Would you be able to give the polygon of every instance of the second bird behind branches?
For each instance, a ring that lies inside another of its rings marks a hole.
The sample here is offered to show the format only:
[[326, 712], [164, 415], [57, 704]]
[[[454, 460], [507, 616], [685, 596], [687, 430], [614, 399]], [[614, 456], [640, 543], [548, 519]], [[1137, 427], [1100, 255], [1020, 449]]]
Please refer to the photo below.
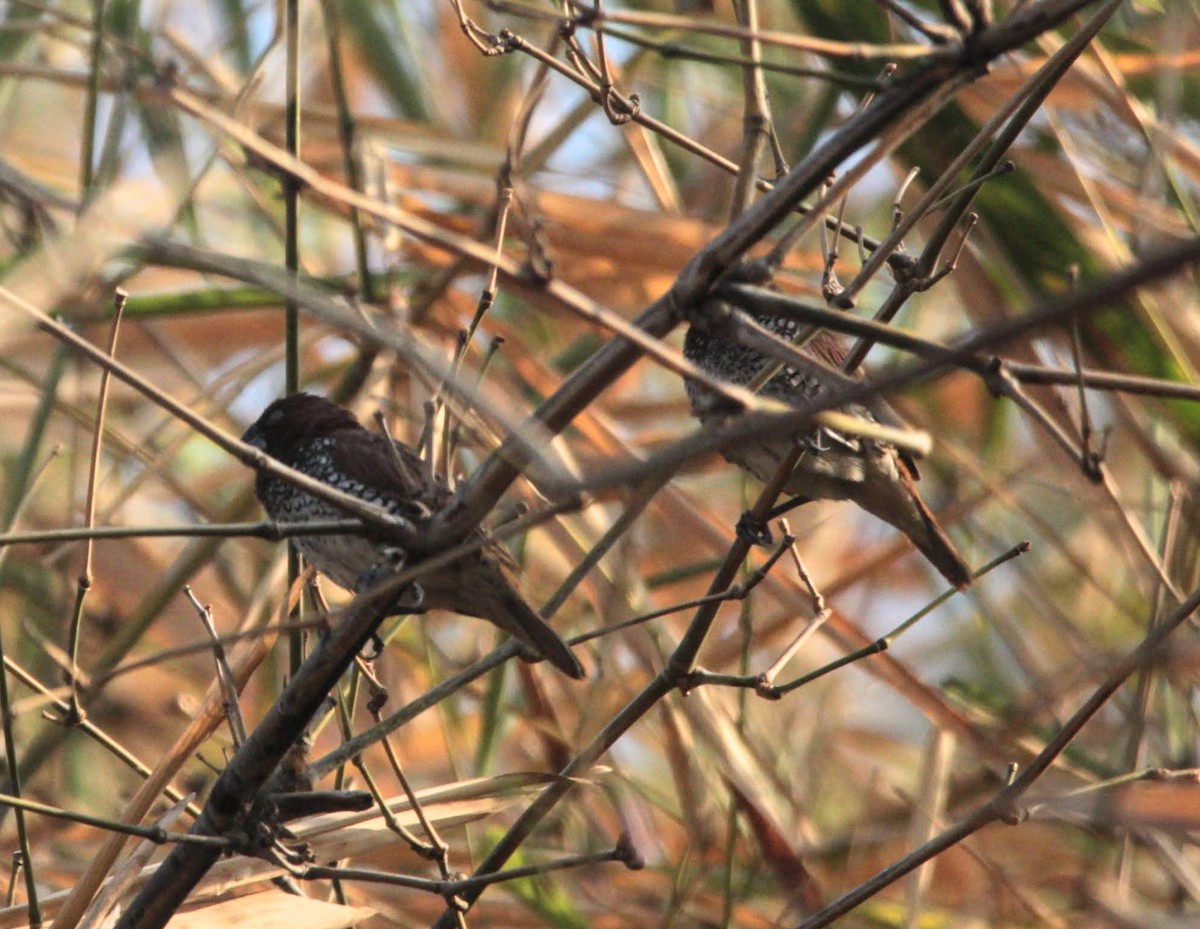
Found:
[[[242, 438], [288, 466], [346, 493], [382, 507], [414, 525], [419, 532], [454, 496], [448, 486], [434, 475], [411, 448], [362, 427], [351, 413], [326, 399], [302, 392], [272, 402]], [[441, 609], [487, 620], [521, 641], [572, 679], [584, 678], [584, 670], [567, 645], [521, 596], [517, 584], [518, 567], [506, 549], [477, 528], [461, 541], [483, 540], [482, 547], [418, 577], [422, 608]], [[403, 552], [382, 536], [330, 534], [296, 537], [296, 546], [308, 562], [339, 586], [355, 592], [366, 588], [392, 563], [414, 564], [434, 552]], [[345, 517], [345, 512], [278, 477], [260, 471], [255, 483], [256, 496], [274, 521], [299, 523]]]
[[[723, 450], [725, 457], [764, 482], [770, 479], [798, 440], [807, 446], [783, 490], [803, 501], [826, 499], [849, 500], [903, 532], [942, 575], [959, 590], [969, 586], [972, 576], [969, 568], [914, 486], [917, 472], [911, 461], [892, 445], [861, 436], [842, 435], [822, 426], [806, 433], [782, 433], [735, 445]], [[741, 386], [749, 385], [771, 361], [758, 351], [693, 325], [689, 328], [684, 341], [684, 356], [714, 377]], [[785, 365], [762, 386], [761, 395], [796, 407], [816, 398], [827, 389], [816, 370], [802, 371]], [[690, 379], [686, 385], [694, 414], [705, 424], [723, 421], [732, 412], [715, 395]], [[847, 354], [837, 336], [819, 330], [801, 351], [833, 367], [840, 366]], [[759, 315], [754, 320], [785, 341], [793, 340], [800, 324], [777, 316]], [[854, 404], [842, 411], [871, 422], [878, 419], [865, 405]]]

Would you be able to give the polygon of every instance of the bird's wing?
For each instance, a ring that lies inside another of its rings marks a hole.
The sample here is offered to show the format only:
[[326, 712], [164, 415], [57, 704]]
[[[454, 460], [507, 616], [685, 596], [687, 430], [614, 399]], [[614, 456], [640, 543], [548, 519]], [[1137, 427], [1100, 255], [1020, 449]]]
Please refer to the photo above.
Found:
[[445, 484], [431, 475], [426, 465], [411, 448], [400, 443], [393, 443], [385, 436], [362, 429], [340, 431], [336, 434], [333, 453], [335, 468], [349, 480], [358, 483], [399, 507], [403, 515], [412, 519], [426, 519], [443, 507], [453, 494]]

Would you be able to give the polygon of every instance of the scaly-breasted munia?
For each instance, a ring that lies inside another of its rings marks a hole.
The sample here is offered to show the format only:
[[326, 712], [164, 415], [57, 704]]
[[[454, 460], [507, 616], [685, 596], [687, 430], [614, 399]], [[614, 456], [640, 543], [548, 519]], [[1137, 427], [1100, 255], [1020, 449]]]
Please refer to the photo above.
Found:
[[[331, 401], [301, 392], [272, 402], [242, 438], [283, 463], [344, 492], [377, 505], [410, 522], [419, 531], [453, 496], [446, 484], [433, 476], [413, 449], [362, 427], [353, 415]], [[476, 529], [469, 540], [484, 540], [480, 548], [418, 577], [424, 609], [442, 609], [487, 620], [520, 640], [571, 678], [584, 678], [583, 668], [557, 633], [528, 605], [517, 590], [517, 565], [504, 547]], [[418, 563], [429, 552], [396, 552], [398, 546], [379, 535], [328, 534], [296, 536], [297, 549], [316, 569], [340, 586], [356, 592], [378, 574], [379, 567], [401, 553], [408, 564]], [[345, 518], [340, 509], [275, 476], [260, 471], [255, 482], [256, 495], [272, 519], [283, 523]]]
[[[805, 434], [786, 433], [735, 444], [723, 450], [725, 457], [764, 481], [770, 479], [798, 440], [807, 445], [784, 491], [804, 500], [849, 500], [903, 532], [950, 583], [961, 590], [969, 585], [972, 573], [915, 488], [916, 470], [894, 445], [864, 437], [840, 434], [820, 426]], [[686, 334], [683, 355], [710, 375], [739, 386], [749, 385], [770, 360], [759, 351], [711, 334], [694, 324]], [[795, 406], [818, 397], [825, 388], [817, 373], [784, 366], [762, 386], [761, 395]], [[730, 410], [713, 393], [690, 379], [685, 383], [693, 411], [703, 423], [726, 419]], [[800, 351], [835, 368], [845, 360], [846, 351], [836, 336], [820, 330]], [[797, 333], [798, 323], [778, 316], [758, 315], [756, 321], [787, 342]], [[843, 411], [872, 422], [877, 419], [865, 406], [851, 405]]]

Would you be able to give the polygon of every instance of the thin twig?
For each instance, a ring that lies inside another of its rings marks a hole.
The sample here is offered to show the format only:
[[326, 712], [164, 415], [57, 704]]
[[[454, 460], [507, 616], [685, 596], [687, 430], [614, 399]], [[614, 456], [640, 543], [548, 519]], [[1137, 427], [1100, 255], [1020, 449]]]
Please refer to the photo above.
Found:
[[[87, 718], [79, 724], [79, 731], [87, 735], [135, 773], [144, 778], [150, 776], [153, 770], [131, 752]], [[57, 696], [32, 674], [7, 657], [3, 660], [5, 670], [52, 704], [60, 715], [66, 713], [68, 706], [66, 701]], [[184, 799], [184, 795], [167, 784], [162, 793], [174, 803]], [[199, 814], [199, 808], [192, 804], [188, 804], [187, 809], [190, 815], [194, 817]], [[200, 644], [193, 651], [199, 651], [206, 648], [207, 644]], [[240, 637], [247, 637], [252, 633], [245, 633]]]
[[[71, 694], [67, 713], [61, 722], [66, 726], [74, 726], [83, 718], [84, 712], [80, 704], [77, 685], [78, 671], [77, 659], [82, 623], [84, 603], [93, 583], [93, 559], [94, 541], [89, 539], [85, 547], [82, 567], [77, 582], [76, 596], [69, 633], [69, 651]], [[107, 409], [107, 400], [111, 377], [108, 369], [102, 369], [98, 390], [97, 407], [84, 516], [85, 527], [91, 530], [95, 519], [97, 489]], [[110, 332], [108, 357], [115, 357], [122, 316], [127, 295], [125, 291], [119, 289], [114, 292], [113, 304], [114, 312]]]
[[746, 600], [751, 592], [766, 578], [779, 559], [794, 546], [795, 538], [785, 534], [769, 557], [757, 568], [750, 572], [742, 582], [733, 585], [722, 591], [677, 603], [670, 606], [640, 614], [622, 622], [570, 638], [568, 642], [572, 647], [591, 640], [607, 636], [613, 633], [637, 626], [664, 616], [713, 604]]
[[1029, 763], [1009, 780], [1005, 787], [991, 799], [941, 834], [877, 873], [802, 922], [797, 929], [822, 929], [916, 868], [989, 824], [1000, 821], [1016, 825], [1028, 814], [1019, 805], [1022, 797], [1073, 741], [1080, 731], [1109, 700], [1133, 673], [1159, 659], [1162, 647], [1171, 634], [1200, 608], [1200, 589], [1192, 592], [1184, 602], [1150, 630], [1138, 646], [1116, 663], [1100, 685]]
[[[205, 807], [192, 829], [193, 835], [221, 837], [250, 825], [245, 821], [251, 810], [250, 801], [259, 793], [340, 677], [370, 637], [383, 617], [396, 608], [396, 594], [358, 596], [290, 680], [287, 688], [225, 768], [211, 790]], [[119, 929], [155, 929], [164, 925], [196, 884], [205, 875], [220, 855], [219, 847], [176, 847], [146, 884], [118, 922]]]
[[623, 863], [635, 871], [640, 865], [640, 858], [630, 856], [629, 848], [620, 844], [611, 850], [562, 858], [551, 862], [514, 868], [503, 871], [453, 880], [433, 880], [362, 868], [330, 868], [319, 866], [308, 866], [294, 873], [304, 879], [327, 879], [335, 877], [345, 880], [357, 880], [426, 891], [444, 898], [463, 917], [465, 907], [455, 901], [464, 892], [476, 892], [495, 884], [570, 869], [610, 862]]
[[33, 801], [17, 796], [0, 793], [0, 804], [54, 818], [95, 827], [105, 831], [136, 836], [160, 845], [173, 843], [214, 850], [217, 855], [231, 847], [231, 843], [225, 837], [171, 832], [159, 826], [143, 826], [102, 818]]
[[185, 585], [183, 589], [184, 594], [194, 607], [210, 639], [217, 672], [217, 679], [225, 697], [226, 716], [230, 724], [233, 745], [237, 750], [246, 740], [246, 728], [240, 709], [236, 684], [222, 641], [213, 623], [211, 606], [202, 604], [196, 597], [190, 586]]
[[[390, 738], [385, 737], [381, 742], [391, 767], [411, 808], [428, 840], [427, 844], [417, 842], [416, 849], [436, 861], [443, 880], [449, 880], [451, 876], [448, 856], [450, 847], [439, 835], [432, 821], [426, 814], [418, 796], [405, 774], [397, 752]], [[373, 700], [368, 709], [377, 724], [382, 722], [381, 708]], [[385, 804], [384, 808], [390, 813], [390, 809]]]

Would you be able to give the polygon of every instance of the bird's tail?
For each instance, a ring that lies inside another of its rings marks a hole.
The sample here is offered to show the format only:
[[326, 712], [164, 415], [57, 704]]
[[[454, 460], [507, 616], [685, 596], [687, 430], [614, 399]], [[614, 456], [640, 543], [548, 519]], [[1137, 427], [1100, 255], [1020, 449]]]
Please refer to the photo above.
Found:
[[503, 606], [506, 615], [502, 620], [494, 615], [487, 618], [517, 637], [553, 666], [573, 679], [583, 679], [586, 675], [584, 669], [567, 644], [514, 590], [511, 597], [504, 597]]
[[919, 494], [910, 476], [902, 470], [885, 482], [868, 478], [866, 492], [855, 499], [866, 509], [904, 533], [932, 565], [958, 590], [966, 589], [972, 581], [972, 572]]
[[972, 578], [971, 570], [928, 508], [918, 495], [914, 500], [922, 520], [921, 531], [909, 533], [909, 538], [935, 568], [957, 589], [964, 590], [970, 585]]
[[585, 678], [584, 669], [563, 640], [524, 600], [516, 586], [516, 565], [506, 550], [492, 540], [488, 540], [476, 556], [467, 556], [441, 570], [433, 571], [420, 578], [427, 609], [446, 609], [487, 620], [518, 639], [560, 671], [574, 679]]

